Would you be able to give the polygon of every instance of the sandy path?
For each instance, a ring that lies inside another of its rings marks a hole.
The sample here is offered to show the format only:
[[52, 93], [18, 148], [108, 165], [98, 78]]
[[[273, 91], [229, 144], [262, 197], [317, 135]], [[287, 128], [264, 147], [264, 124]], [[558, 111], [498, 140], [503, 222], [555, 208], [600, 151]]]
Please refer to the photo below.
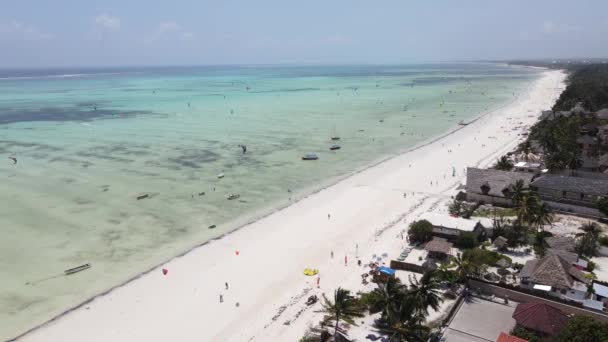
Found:
[[[218, 240], [196, 249], [163, 265], [170, 272], [165, 277], [159, 268], [23, 336], [20, 341], [60, 341], [64, 342], [97, 341], [296, 341], [302, 336], [307, 326], [319, 320], [318, 306], [306, 309], [304, 302], [310, 294], [331, 293], [338, 285], [354, 290], [362, 289], [359, 275], [365, 271], [356, 265], [356, 253], [368, 262], [372, 254], [388, 253], [395, 258], [403, 245], [398, 233], [421, 213], [432, 209], [445, 210], [443, 205], [455, 191], [455, 186], [464, 181], [463, 168], [474, 165], [488, 166], [501, 154], [514, 147], [521, 140], [517, 133], [533, 123], [541, 111], [551, 106], [563, 88], [564, 73], [549, 70], [512, 104], [491, 113], [452, 134], [426, 146], [394, 158], [361, 172]], [[321, 289], [315, 289], [316, 277], [306, 277], [301, 273], [306, 266], [320, 269]], [[456, 177], [452, 177], [452, 165], [457, 170]], [[348, 266], [343, 265], [345, 255], [349, 261]], [[218, 302], [220, 293], [224, 298], [224, 303]], [[229, 283], [230, 289], [223, 288], [225, 281]]]

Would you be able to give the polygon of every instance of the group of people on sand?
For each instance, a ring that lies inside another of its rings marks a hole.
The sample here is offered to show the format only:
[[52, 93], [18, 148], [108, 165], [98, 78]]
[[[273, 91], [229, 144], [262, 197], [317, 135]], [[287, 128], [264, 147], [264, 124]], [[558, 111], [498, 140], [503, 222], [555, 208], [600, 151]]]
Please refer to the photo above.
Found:
[[[224, 302], [224, 299], [223, 294], [220, 293], [219, 296], [219, 302], [222, 303]], [[229, 285], [228, 282], [225, 282], [225, 290], [228, 290], [229, 289]], [[240, 306], [240, 303], [238, 302], [236, 302], [235, 306], [238, 307]]]

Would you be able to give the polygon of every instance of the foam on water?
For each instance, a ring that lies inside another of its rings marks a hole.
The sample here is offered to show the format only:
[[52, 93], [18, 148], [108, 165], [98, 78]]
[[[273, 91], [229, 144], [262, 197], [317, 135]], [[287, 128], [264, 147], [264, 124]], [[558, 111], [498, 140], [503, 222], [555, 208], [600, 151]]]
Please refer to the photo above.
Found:
[[[1, 197], [0, 218], [0, 273], [3, 277], [0, 295], [0, 339], [8, 338], [46, 320], [68, 308], [175, 255], [235, 228], [237, 224], [290, 201], [330, 180], [378, 159], [404, 150], [482, 112], [513, 100], [539, 74], [533, 70], [495, 65], [465, 64], [447, 65], [306, 67], [223, 67], [82, 71], [61, 71], [60, 75], [82, 75], [77, 77], [55, 77], [51, 71], [38, 76], [34, 73], [10, 74], [0, 82], [0, 153]], [[25, 283], [61, 274], [63, 270], [89, 262], [94, 267], [79, 274], [54, 278], [31, 285]], [[331, 135], [340, 135], [341, 150], [329, 151]], [[302, 162], [302, 154], [316, 152], [321, 159], [314, 162]], [[229, 194], [241, 194], [239, 199], [228, 201]], [[7, 156], [16, 156], [19, 162], [14, 166]], [[247, 145], [247, 153], [243, 154], [239, 145]]]

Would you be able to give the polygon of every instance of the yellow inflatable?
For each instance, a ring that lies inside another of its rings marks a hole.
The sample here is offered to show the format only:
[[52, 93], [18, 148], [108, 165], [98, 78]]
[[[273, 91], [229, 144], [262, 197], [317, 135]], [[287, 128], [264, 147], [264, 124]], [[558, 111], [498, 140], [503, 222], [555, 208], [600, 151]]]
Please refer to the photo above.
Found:
[[317, 269], [313, 269], [308, 268], [304, 269], [304, 274], [308, 276], [313, 276], [317, 274], [318, 274], [319, 271]]

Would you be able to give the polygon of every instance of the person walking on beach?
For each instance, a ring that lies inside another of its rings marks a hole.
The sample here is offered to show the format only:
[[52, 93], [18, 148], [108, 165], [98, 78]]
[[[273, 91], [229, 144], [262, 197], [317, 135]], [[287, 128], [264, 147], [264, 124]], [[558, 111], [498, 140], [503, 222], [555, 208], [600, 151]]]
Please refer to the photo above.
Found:
[[334, 255], [334, 253], [332, 250], [330, 254], [332, 259], [333, 259]]
[[320, 288], [320, 277], [321, 276], [317, 277], [317, 282], [316, 280], [317, 286], [317, 288]]
[[229, 288], [228, 282], [226, 282], [225, 285], [226, 290], [230, 289]]
[[220, 293], [219, 298], [220, 303], [223, 303], [223, 295], [221, 294]]
[[344, 257], [345, 262], [345, 266], [347, 266], [348, 259], [346, 255], [345, 254], [345, 259]]
[[326, 215], [328, 216], [328, 220], [330, 220], [331, 215], [330, 214]]

